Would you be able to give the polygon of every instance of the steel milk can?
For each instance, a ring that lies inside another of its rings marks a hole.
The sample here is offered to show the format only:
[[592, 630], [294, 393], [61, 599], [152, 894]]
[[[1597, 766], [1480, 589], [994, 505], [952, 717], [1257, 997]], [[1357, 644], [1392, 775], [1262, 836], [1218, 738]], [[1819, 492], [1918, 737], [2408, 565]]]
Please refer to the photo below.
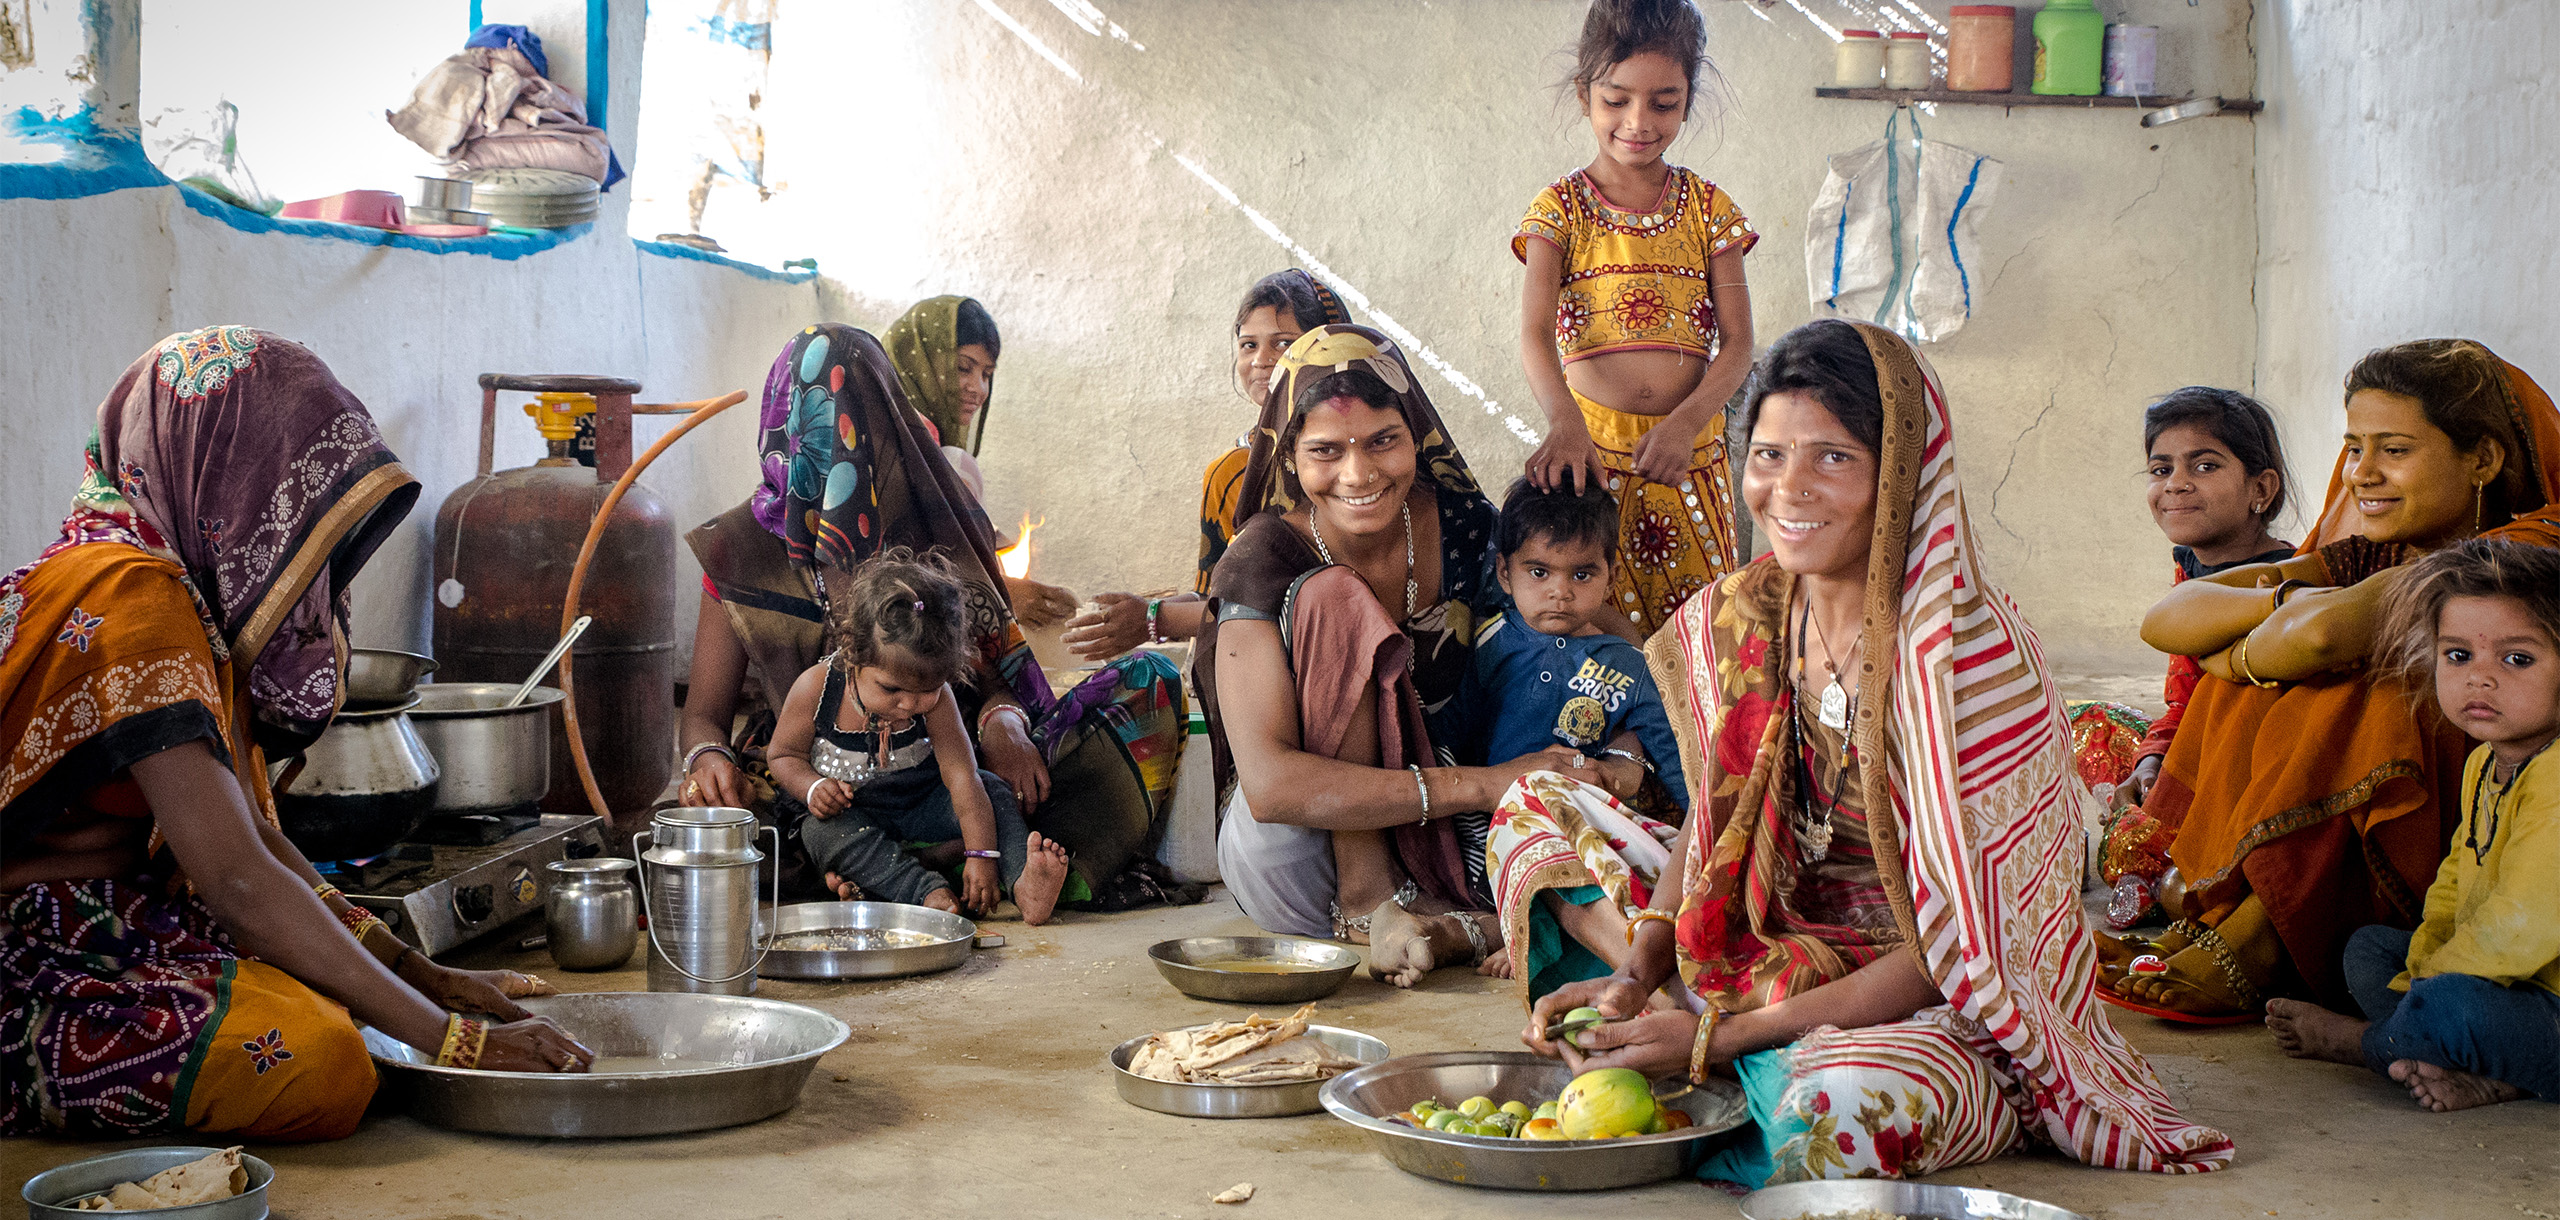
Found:
[[[761, 869], [768, 857], [757, 848], [758, 824], [751, 810], [722, 807], [676, 807], [655, 812], [650, 829], [635, 836], [649, 939], [647, 974], [649, 990], [744, 995], [755, 992], [763, 951], [758, 934], [758, 884], [761, 873], [771, 871], [778, 903], [779, 869]], [[764, 828], [775, 835], [775, 858], [780, 854], [779, 829]]]

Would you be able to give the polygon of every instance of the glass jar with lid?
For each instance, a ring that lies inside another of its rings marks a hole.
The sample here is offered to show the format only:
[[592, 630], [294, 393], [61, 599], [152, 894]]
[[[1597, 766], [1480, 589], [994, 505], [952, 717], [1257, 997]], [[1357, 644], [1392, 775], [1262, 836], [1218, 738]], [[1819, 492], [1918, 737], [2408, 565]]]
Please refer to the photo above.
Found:
[[1885, 39], [1875, 30], [1845, 29], [1835, 51], [1834, 88], [1879, 88], [1882, 82], [1885, 58]]
[[1897, 31], [1891, 35], [1886, 47], [1883, 69], [1886, 88], [1896, 90], [1927, 90], [1933, 84], [1934, 72], [1927, 35], [1916, 31]]

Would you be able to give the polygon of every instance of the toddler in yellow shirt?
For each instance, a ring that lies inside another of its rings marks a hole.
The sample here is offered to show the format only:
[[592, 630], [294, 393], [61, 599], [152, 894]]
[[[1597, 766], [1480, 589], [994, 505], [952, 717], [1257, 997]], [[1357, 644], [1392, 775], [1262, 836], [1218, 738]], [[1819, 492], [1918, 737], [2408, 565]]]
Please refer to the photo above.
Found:
[[2560, 1102], [2560, 887], [2560, 754], [2549, 749], [2560, 732], [2560, 550], [2477, 538], [2414, 564], [2391, 601], [2377, 662], [2403, 672], [2419, 690], [2430, 675], [2442, 714], [2480, 743], [2463, 772], [2462, 823], [2425, 899], [2421, 926], [2414, 932], [2376, 925], [2362, 928], [2349, 942], [2343, 965], [2349, 987], [2367, 1019], [2361, 1022], [2296, 1000], [2269, 1001], [2267, 1022], [2287, 1054], [2369, 1066], [2405, 1086], [2420, 1105], [2441, 1112], [2532, 1097]]

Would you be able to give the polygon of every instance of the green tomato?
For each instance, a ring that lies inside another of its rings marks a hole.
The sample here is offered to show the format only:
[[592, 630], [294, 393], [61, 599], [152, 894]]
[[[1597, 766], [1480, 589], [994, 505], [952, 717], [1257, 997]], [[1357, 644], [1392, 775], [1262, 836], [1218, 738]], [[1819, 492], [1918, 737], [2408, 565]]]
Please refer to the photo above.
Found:
[[1500, 1112], [1511, 1116], [1516, 1120], [1525, 1121], [1534, 1116], [1531, 1109], [1526, 1103], [1515, 1100], [1504, 1102], [1499, 1108]]
[[1505, 1138], [1510, 1134], [1497, 1124], [1479, 1121], [1467, 1124], [1468, 1128], [1465, 1133], [1473, 1136], [1491, 1138]]
[[1496, 1105], [1489, 1097], [1478, 1095], [1467, 1099], [1460, 1104], [1459, 1111], [1470, 1119], [1480, 1119], [1496, 1110]]
[[[1560, 1112], [1560, 1104], [1555, 1101], [1548, 1101], [1537, 1106], [1531, 1115], [1531, 1119], [1557, 1119]], [[1417, 1107], [1416, 1113], [1420, 1112]]]
[[1410, 1108], [1410, 1112], [1417, 1116], [1425, 1119], [1444, 1109], [1434, 1100], [1427, 1099], [1416, 1103]]
[[1433, 1130], [1447, 1132], [1467, 1122], [1466, 1117], [1457, 1110], [1437, 1110], [1426, 1118], [1426, 1126]]
[[1596, 1008], [1586, 1006], [1573, 1009], [1562, 1019], [1567, 1022], [1596, 1021], [1601, 1020], [1602, 1014]]

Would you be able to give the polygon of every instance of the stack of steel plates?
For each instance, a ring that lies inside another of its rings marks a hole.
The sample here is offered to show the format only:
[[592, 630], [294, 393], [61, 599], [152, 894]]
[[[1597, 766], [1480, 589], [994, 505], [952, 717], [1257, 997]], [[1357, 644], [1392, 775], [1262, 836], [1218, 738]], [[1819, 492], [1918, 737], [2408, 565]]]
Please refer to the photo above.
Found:
[[473, 184], [473, 202], [498, 224], [529, 228], [564, 228], [595, 220], [599, 209], [599, 183], [583, 175], [555, 170], [510, 167], [468, 171], [465, 175]]

